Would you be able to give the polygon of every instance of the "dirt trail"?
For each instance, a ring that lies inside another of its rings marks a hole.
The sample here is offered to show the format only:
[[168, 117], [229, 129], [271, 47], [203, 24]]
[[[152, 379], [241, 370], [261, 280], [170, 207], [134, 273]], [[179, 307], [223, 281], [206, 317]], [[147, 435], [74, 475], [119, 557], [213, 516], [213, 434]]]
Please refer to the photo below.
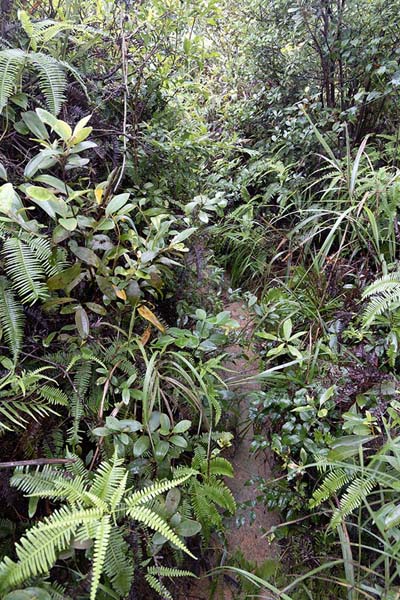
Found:
[[[253, 486], [245, 486], [248, 480], [259, 476], [265, 479], [272, 478], [271, 469], [272, 456], [265, 452], [256, 456], [250, 452], [254, 429], [248, 423], [249, 394], [260, 389], [260, 384], [256, 381], [239, 381], [257, 374], [260, 370], [259, 360], [250, 342], [247, 348], [246, 340], [250, 340], [253, 328], [250, 314], [246, 306], [241, 302], [226, 303], [224, 309], [230, 311], [232, 317], [239, 322], [242, 334], [241, 344], [233, 345], [227, 349], [231, 359], [224, 364], [231, 372], [226, 374], [226, 380], [231, 381], [229, 385], [239, 402], [239, 422], [246, 431], [240, 439], [236, 441], [234, 455], [230, 457], [235, 473], [234, 479], [226, 482], [232, 491], [238, 505], [255, 499], [256, 492]], [[278, 550], [274, 543], [270, 544], [267, 537], [262, 535], [280, 521], [278, 515], [267, 511], [262, 505], [240, 508], [234, 516], [226, 522], [226, 549], [225, 564], [232, 564], [234, 557], [240, 554], [249, 562], [261, 565], [267, 560], [277, 556]], [[218, 589], [211, 595], [212, 586], [207, 580], [202, 579], [195, 583], [179, 600], [241, 600], [246, 597], [241, 595], [236, 583], [232, 577], [221, 577]], [[254, 521], [250, 523], [250, 512], [255, 515]], [[244, 523], [240, 526], [236, 526], [239, 519]]]
[[[261, 504], [250, 509], [241, 509], [227, 525], [227, 544], [228, 554], [232, 555], [239, 551], [243, 554], [244, 558], [259, 565], [269, 558], [276, 556], [277, 548], [262, 534], [279, 522], [278, 515], [269, 512]], [[267, 480], [272, 478], [271, 471], [272, 456], [267, 453], [260, 453], [256, 456], [251, 453], [251, 443], [253, 439], [253, 428], [250, 424], [238, 445], [232, 461], [234, 469], [235, 479], [228, 483], [238, 504], [255, 500], [255, 487], [245, 485], [248, 480], [259, 476]], [[260, 370], [259, 360], [250, 344], [243, 357], [243, 349], [238, 344], [227, 349], [233, 359], [225, 365], [232, 370], [239, 380], [256, 375]], [[246, 381], [232, 387], [240, 400], [240, 408], [241, 422], [246, 422], [248, 418], [249, 394], [254, 391], [260, 390], [261, 386], [257, 381]], [[240, 301], [229, 304], [224, 309], [231, 311], [231, 316], [239, 322], [242, 328], [244, 339], [249, 339], [252, 333], [252, 325], [248, 310]], [[235, 526], [235, 520], [244, 518], [245, 524], [239, 528]], [[251, 509], [255, 515], [254, 524], [249, 524], [249, 513]]]

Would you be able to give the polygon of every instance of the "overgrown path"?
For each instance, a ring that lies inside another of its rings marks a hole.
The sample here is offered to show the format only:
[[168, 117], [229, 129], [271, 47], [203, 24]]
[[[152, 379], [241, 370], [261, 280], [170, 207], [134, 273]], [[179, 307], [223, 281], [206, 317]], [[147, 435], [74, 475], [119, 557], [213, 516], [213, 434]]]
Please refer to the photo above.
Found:
[[[239, 404], [232, 409], [237, 413], [238, 429], [233, 450], [230, 459], [234, 468], [235, 478], [227, 481], [238, 505], [238, 512], [226, 522], [226, 544], [223, 556], [223, 564], [240, 564], [241, 557], [253, 566], [260, 566], [277, 556], [278, 550], [275, 543], [271, 543], [265, 533], [280, 522], [278, 515], [270, 512], [261, 504], [256, 503], [256, 490], [254, 485], [246, 485], [252, 479], [262, 478], [267, 481], [273, 477], [271, 472], [272, 456], [267, 452], [255, 455], [250, 451], [254, 433], [252, 424], [249, 420], [250, 393], [262, 388], [256, 377], [261, 370], [258, 357], [252, 343], [253, 324], [251, 315], [246, 305], [240, 301], [227, 302], [223, 308], [231, 313], [232, 318], [238, 321], [241, 329], [240, 342], [227, 348], [229, 359], [224, 366], [229, 370], [226, 375], [228, 387], [235, 394], [233, 401]], [[225, 576], [219, 582], [218, 589], [202, 579], [195, 583], [184, 597], [189, 600], [238, 600], [247, 596], [241, 594], [237, 583], [233, 577]]]
[[[246, 560], [260, 565], [266, 560], [276, 554], [276, 548], [268, 540], [264, 533], [278, 523], [278, 515], [268, 512], [264, 506], [255, 504], [256, 492], [254, 486], [245, 484], [251, 479], [256, 479], [260, 477], [266, 480], [271, 479], [271, 455], [267, 453], [261, 453], [254, 455], [251, 451], [251, 446], [254, 435], [252, 424], [248, 419], [249, 395], [253, 392], [261, 389], [260, 383], [253, 379], [260, 370], [259, 360], [252, 346], [251, 339], [253, 327], [251, 317], [247, 308], [242, 302], [233, 302], [225, 307], [240, 324], [243, 332], [243, 342], [228, 348], [231, 357], [230, 362], [225, 365], [232, 370], [235, 377], [231, 387], [239, 401], [240, 429], [244, 434], [239, 438], [232, 462], [234, 467], [235, 477], [229, 484], [238, 505], [250, 503], [255, 505], [247, 508], [240, 508], [229, 524], [227, 530], [227, 544], [228, 554], [232, 556], [236, 553], [241, 553]], [[235, 527], [235, 521], [241, 520], [244, 524], [240, 527]]]

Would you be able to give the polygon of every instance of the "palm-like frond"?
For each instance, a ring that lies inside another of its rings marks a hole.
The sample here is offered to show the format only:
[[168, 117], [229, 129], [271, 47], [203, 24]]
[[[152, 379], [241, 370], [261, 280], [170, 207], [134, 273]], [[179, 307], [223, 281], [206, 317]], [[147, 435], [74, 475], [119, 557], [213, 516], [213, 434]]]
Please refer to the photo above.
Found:
[[4, 243], [2, 251], [2, 255], [5, 261], [5, 270], [23, 303], [33, 304], [39, 299], [43, 300], [47, 298], [49, 294], [48, 289], [45, 283], [46, 275], [44, 268], [37, 256], [27, 243], [16, 237], [10, 237]]
[[25, 60], [25, 52], [19, 49], [8, 49], [0, 51], [0, 113], [2, 112], [8, 101], [9, 97], [13, 95], [18, 77]]
[[94, 546], [93, 569], [92, 582], [91, 587], [90, 600], [96, 600], [96, 597], [101, 575], [103, 571], [111, 530], [110, 515], [105, 515], [100, 521], [96, 530]]
[[[0, 114], [5, 107], [9, 99], [13, 94], [18, 85], [20, 72], [27, 66], [31, 66], [38, 74], [40, 91], [44, 94], [49, 109], [53, 114], [58, 114], [65, 99], [65, 92], [67, 85], [67, 80], [65, 72], [66, 66], [53, 57], [42, 52], [30, 52], [13, 48], [0, 51]], [[71, 68], [71, 73], [76, 74], [76, 70]]]
[[47, 104], [51, 112], [57, 115], [60, 111], [62, 105], [65, 100], [65, 92], [67, 85], [67, 81], [63, 66], [57, 60], [50, 56], [43, 53], [29, 53], [29, 62], [34, 66], [37, 71], [39, 76], [40, 88], [46, 99]]
[[82, 523], [95, 521], [101, 517], [101, 511], [97, 509], [83, 510], [77, 511], [67, 507], [63, 507], [37, 525], [28, 530], [24, 536], [16, 546], [17, 563], [6, 557], [0, 566], [0, 589], [4, 590], [12, 586], [16, 586], [31, 577], [47, 572], [57, 559], [57, 554], [68, 546], [72, 536]]
[[[138, 494], [127, 492], [126, 487], [128, 472], [122, 465], [122, 460], [116, 457], [110, 462], [102, 463], [94, 475], [80, 465], [78, 469], [79, 474], [71, 477], [71, 469], [68, 474], [64, 470], [47, 467], [32, 473], [25, 469], [19, 469], [12, 478], [12, 484], [30, 495], [64, 500], [66, 504], [27, 532], [16, 547], [17, 563], [6, 557], [0, 565], [0, 591], [6, 591], [28, 579], [47, 572], [56, 561], [59, 552], [69, 547], [73, 537], [77, 541], [94, 540], [92, 557], [93, 561], [90, 599], [95, 600], [103, 571], [118, 591], [125, 597], [130, 587], [133, 574], [132, 562], [129, 556], [128, 548], [118, 524], [126, 515], [163, 536], [175, 546], [193, 556], [167, 522], [151, 508], [143, 505], [144, 497], [149, 502], [156, 496], [186, 481], [192, 473], [160, 484], [155, 484]], [[154, 578], [156, 573], [148, 572]], [[172, 570], [167, 576], [173, 576]]]
[[377, 316], [381, 315], [385, 311], [393, 309], [400, 304], [400, 272], [397, 271], [383, 276], [375, 281], [364, 290], [362, 297], [365, 299], [370, 297], [370, 300], [363, 314], [363, 322], [364, 326], [367, 326], [374, 322]]
[[3, 332], [4, 338], [11, 352], [15, 363], [17, 360], [22, 347], [24, 324], [24, 316], [22, 308], [20, 304], [16, 299], [7, 279], [4, 277], [0, 277], [0, 322]]

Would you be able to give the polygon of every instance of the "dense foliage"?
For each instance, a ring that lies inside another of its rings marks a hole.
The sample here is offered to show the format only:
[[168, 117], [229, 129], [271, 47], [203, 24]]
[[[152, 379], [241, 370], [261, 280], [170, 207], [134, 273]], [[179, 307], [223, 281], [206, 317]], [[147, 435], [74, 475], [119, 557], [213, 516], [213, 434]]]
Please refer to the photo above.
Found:
[[[237, 593], [245, 599], [267, 588], [274, 599], [326, 599], [327, 580], [332, 598], [399, 598], [399, 427], [400, 290], [398, 201], [400, 192], [398, 87], [400, 83], [399, 1], [368, 0], [249, 0], [234, 3], [215, 0], [144, 0], [136, 3], [2, 0], [0, 20], [0, 446], [4, 463], [0, 463], [0, 591], [6, 600], [81, 598], [174, 598], [195, 575], [221, 563], [246, 581], [237, 581]], [[268, 534], [279, 550], [271, 570], [247, 562], [225, 545], [226, 518], [237, 510], [228, 482], [234, 474], [230, 460], [239, 437], [235, 421], [240, 404], [227, 372], [233, 343], [258, 354], [260, 388], [245, 394], [249, 410], [238, 419], [254, 430], [251, 452], [274, 454], [274, 479], [251, 479], [254, 501], [279, 514], [281, 523]], [[229, 296], [244, 303], [254, 325], [252, 340], [224, 306]]]

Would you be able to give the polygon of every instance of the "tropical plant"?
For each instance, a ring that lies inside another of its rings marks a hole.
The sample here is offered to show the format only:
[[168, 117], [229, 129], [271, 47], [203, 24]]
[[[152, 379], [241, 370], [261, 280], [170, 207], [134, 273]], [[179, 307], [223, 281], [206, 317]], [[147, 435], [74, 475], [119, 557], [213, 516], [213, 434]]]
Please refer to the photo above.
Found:
[[95, 600], [103, 574], [108, 578], [119, 598], [125, 596], [130, 588], [133, 575], [133, 567], [123, 532], [118, 524], [129, 519], [159, 533], [168, 541], [192, 556], [177, 534], [150, 506], [152, 501], [160, 495], [182, 484], [192, 476], [190, 472], [169, 481], [159, 481], [141, 489], [132, 491], [128, 483], [129, 472], [122, 466], [123, 460], [115, 458], [110, 462], [103, 462], [93, 474], [86, 470], [82, 462], [76, 458], [67, 472], [56, 471], [51, 466], [35, 472], [19, 471], [13, 476], [12, 483], [27, 494], [33, 501], [46, 497], [64, 503], [51, 515], [30, 529], [17, 545], [16, 552], [18, 560], [4, 559], [0, 566], [0, 586], [3, 592], [33, 577], [46, 574], [55, 563], [60, 552], [70, 548], [89, 548], [92, 559], [90, 599]]

